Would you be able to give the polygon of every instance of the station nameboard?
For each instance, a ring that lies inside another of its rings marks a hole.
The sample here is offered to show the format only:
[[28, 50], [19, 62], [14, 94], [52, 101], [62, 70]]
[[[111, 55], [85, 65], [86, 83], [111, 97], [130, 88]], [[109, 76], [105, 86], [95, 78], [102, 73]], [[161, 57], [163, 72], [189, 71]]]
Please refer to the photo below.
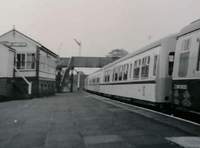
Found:
[[11, 47], [26, 47], [27, 45], [27, 43], [25, 42], [14, 42], [2, 41], [1, 44], [4, 44]]

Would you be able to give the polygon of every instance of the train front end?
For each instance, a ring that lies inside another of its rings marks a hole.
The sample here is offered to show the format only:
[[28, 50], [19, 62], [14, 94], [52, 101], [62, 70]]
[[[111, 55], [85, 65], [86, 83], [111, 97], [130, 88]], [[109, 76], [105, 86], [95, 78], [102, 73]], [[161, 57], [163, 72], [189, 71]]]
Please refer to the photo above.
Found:
[[199, 20], [190, 24], [182, 29], [179, 34], [177, 40], [176, 50], [175, 57], [173, 73], [173, 89], [172, 94], [173, 102], [172, 102], [176, 109], [187, 110], [185, 111], [195, 112], [199, 114], [200, 112], [200, 22]]

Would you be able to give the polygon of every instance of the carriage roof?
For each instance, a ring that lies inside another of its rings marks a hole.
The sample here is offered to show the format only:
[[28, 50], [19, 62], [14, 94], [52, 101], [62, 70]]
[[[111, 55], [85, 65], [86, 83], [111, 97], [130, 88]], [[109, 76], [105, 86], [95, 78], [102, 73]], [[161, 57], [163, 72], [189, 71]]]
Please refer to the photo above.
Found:
[[178, 37], [185, 35], [192, 32], [200, 29], [200, 19], [197, 20], [193, 22], [181, 29], [181, 30], [178, 35]]

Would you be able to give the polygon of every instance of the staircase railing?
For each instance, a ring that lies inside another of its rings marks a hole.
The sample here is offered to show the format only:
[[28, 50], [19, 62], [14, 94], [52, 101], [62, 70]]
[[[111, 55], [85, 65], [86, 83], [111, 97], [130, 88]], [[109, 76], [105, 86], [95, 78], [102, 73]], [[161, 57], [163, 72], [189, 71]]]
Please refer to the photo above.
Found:
[[[32, 93], [32, 82], [29, 82], [27, 78], [25, 76], [21, 76], [21, 78], [25, 81], [28, 86], [28, 94], [31, 95]], [[14, 68], [16, 72], [20, 73], [20, 72], [16, 67]]]

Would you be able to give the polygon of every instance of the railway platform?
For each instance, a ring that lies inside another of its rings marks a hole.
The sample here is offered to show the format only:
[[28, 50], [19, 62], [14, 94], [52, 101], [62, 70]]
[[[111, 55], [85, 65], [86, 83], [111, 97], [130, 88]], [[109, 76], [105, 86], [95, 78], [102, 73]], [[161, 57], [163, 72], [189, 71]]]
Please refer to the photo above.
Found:
[[80, 92], [76, 93], [66, 93], [60, 94], [50, 97], [37, 98], [29, 100], [19, 100], [0, 103], [0, 148], [162, 148], [179, 148], [183, 147], [192, 148], [196, 148], [200, 147], [200, 125], [188, 122], [160, 114], [159, 114], [121, 103], [91, 94], [84, 92]]

